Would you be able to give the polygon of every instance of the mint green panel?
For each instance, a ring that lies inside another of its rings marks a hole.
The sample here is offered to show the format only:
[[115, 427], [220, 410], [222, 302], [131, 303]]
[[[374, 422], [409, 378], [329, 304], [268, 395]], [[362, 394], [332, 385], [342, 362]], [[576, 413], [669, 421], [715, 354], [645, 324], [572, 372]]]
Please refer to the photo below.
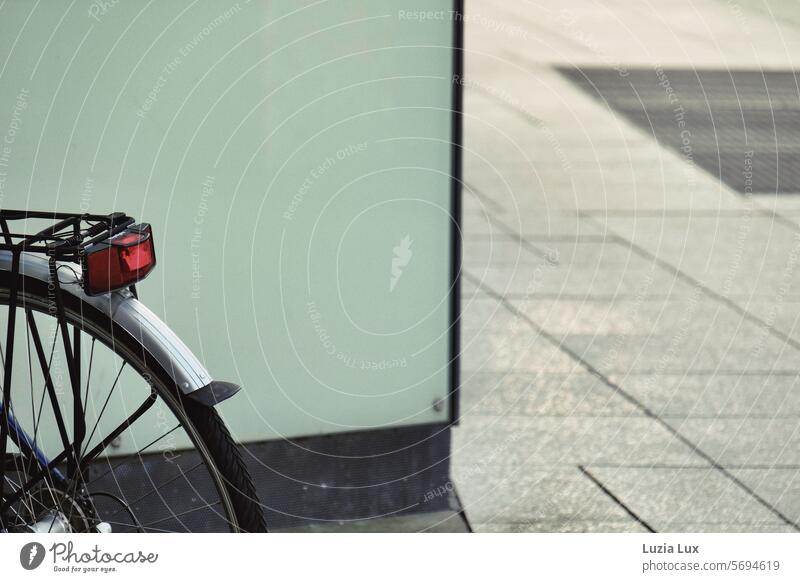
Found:
[[243, 384], [245, 392], [221, 408], [236, 438], [251, 440], [444, 421], [449, 418], [447, 402], [451, 247], [450, 197], [452, 32], [449, 1], [409, 0], [399, 5], [391, 0], [335, 1], [255, 0], [251, 2], [107, 0], [65, 2], [8, 0], [0, 5], [0, 161], [0, 203], [4, 207], [96, 212], [121, 210], [153, 224], [160, 262], [157, 271], [141, 285], [141, 298], [170, 324], [217, 377]]

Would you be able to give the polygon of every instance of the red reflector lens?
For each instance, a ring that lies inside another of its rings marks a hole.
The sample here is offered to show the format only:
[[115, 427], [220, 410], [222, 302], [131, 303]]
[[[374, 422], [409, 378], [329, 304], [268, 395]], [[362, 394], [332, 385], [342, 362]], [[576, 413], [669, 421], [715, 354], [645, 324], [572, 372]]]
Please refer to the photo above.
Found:
[[103, 242], [88, 251], [84, 265], [84, 289], [88, 295], [96, 295], [106, 293], [129, 286], [146, 277], [155, 267], [156, 261], [150, 225], [140, 225], [112, 239]]
[[154, 256], [152, 244], [152, 240], [148, 239], [147, 241], [141, 242], [131, 247], [121, 249], [120, 256], [123, 265], [128, 272], [134, 272], [149, 268], [154, 262]]

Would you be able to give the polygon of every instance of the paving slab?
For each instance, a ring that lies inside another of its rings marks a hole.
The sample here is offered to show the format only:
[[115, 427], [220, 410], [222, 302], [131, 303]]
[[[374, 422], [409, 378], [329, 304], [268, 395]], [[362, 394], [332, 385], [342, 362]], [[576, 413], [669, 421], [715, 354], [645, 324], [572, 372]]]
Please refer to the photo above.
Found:
[[772, 217], [760, 215], [754, 209], [733, 215], [711, 216], [688, 213], [682, 216], [673, 215], [662, 217], [644, 216], [626, 217], [614, 216], [602, 217], [609, 230], [684, 272], [725, 297], [733, 294], [750, 297], [761, 297], [774, 302], [781, 296], [784, 300], [800, 297], [800, 266], [796, 257], [800, 250], [800, 233]]
[[760, 297], [754, 299], [750, 297], [746, 298], [734, 298], [735, 301], [753, 315], [768, 323], [775, 329], [791, 339], [796, 343], [800, 343], [800, 299], [795, 295], [788, 296], [777, 290], [773, 299], [767, 299]]
[[[486, 331], [498, 331], [507, 330], [529, 332], [532, 328], [530, 322], [523, 316], [509, 309], [501, 299], [483, 293], [475, 296], [462, 303], [461, 323], [462, 329], [462, 347], [474, 337]], [[462, 278], [474, 285], [478, 284], [477, 279], [470, 271], [464, 270], [469, 275]]]
[[719, 372], [796, 371], [800, 360], [800, 351], [780, 337], [775, 337], [769, 329], [748, 320], [728, 306], [697, 293], [687, 296], [648, 300], [628, 299], [613, 301], [562, 301], [545, 299], [520, 303], [512, 299], [511, 303], [545, 330], [557, 337], [571, 350], [605, 373], [646, 372], [650, 373], [715, 371]]
[[461, 226], [462, 233], [489, 235], [494, 235], [499, 233], [498, 229], [493, 223], [487, 211], [477, 208], [470, 207], [467, 205], [462, 215]]
[[508, 370], [533, 372], [570, 373], [579, 365], [559, 348], [533, 331], [521, 331], [517, 332], [484, 330], [480, 335], [465, 338], [461, 345], [462, 372], [479, 371], [504, 371]]
[[642, 411], [612, 390], [598, 378], [582, 370], [577, 370], [571, 374], [500, 372], [478, 372], [464, 374], [461, 379], [461, 408], [465, 415], [557, 416], [580, 417], [643, 415]]
[[661, 417], [691, 417], [800, 418], [800, 379], [797, 375], [731, 374], [694, 374], [677, 374], [612, 376], [611, 379], [650, 410]]
[[624, 510], [575, 467], [552, 467], [526, 470], [522, 467], [510, 470], [508, 474], [487, 473], [480, 479], [469, 479], [470, 465], [455, 468], [454, 477], [466, 485], [459, 487], [459, 496], [471, 520], [481, 523], [497, 521], [519, 523], [546, 521], [568, 522], [572, 520], [587, 521], [627, 521], [629, 517]]
[[606, 521], [573, 519], [561, 520], [536, 520], [517, 522], [504, 522], [497, 520], [487, 523], [471, 523], [473, 531], [480, 533], [645, 533], [649, 532], [638, 522], [630, 517], [619, 521]]
[[628, 508], [657, 531], [676, 531], [676, 524], [686, 525], [690, 524], [717, 525], [726, 529], [735, 524], [743, 528], [787, 525], [783, 521], [734, 482], [712, 467], [650, 468], [602, 467], [591, 467], [587, 469]]
[[800, 465], [800, 420], [793, 418], [777, 418], [773, 419], [753, 418], [708, 418], [700, 419], [688, 418], [686, 419], [666, 419], [669, 424], [688, 438], [723, 466], [756, 465], [771, 466], [784, 464], [793, 465]]
[[794, 533], [798, 533], [796, 528], [790, 525], [770, 522], [765, 524], [754, 523], [676, 523], [672, 522], [666, 532], [669, 533]]
[[731, 472], [764, 499], [795, 523], [800, 525], [800, 466], [788, 467], [731, 468]]
[[599, 464], [672, 464], [705, 465], [704, 461], [668, 430], [651, 419], [631, 416], [586, 418], [580, 417], [512, 417], [464, 416], [454, 438], [454, 455], [462, 469], [473, 467], [476, 472], [480, 466], [498, 474], [506, 474], [520, 467], [564, 465], [576, 466], [593, 462]]
[[[546, 254], [546, 258], [516, 259], [514, 244], [497, 251], [492, 250], [491, 261], [486, 256], [482, 262], [478, 252], [470, 262], [470, 270], [492, 289], [505, 296], [525, 294], [536, 295], [566, 296], [570, 298], [611, 298], [642, 295], [646, 297], [654, 294], [691, 295], [693, 287], [658, 265], [632, 252], [616, 242], [590, 239], [577, 242], [561, 241], [535, 241], [530, 243]], [[494, 255], [505, 250], [509, 259], [505, 263], [494, 259]]]
[[464, 241], [463, 246], [464, 258], [462, 264], [478, 277], [488, 268], [503, 268], [518, 269], [522, 271], [529, 271], [550, 263], [543, 254], [547, 252], [547, 247], [551, 247], [552, 243], [529, 242], [507, 235], [499, 235], [485, 238], [471, 238]]

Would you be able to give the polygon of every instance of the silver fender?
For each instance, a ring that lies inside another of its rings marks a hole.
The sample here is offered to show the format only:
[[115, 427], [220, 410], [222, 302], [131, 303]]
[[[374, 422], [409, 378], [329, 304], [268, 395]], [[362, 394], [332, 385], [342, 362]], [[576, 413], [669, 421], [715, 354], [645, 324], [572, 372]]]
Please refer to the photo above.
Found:
[[[235, 394], [240, 389], [237, 385], [226, 382], [214, 381], [204, 366], [172, 330], [155, 314], [135, 298], [127, 289], [108, 294], [91, 297], [85, 294], [80, 284], [80, 266], [71, 263], [68, 268], [60, 268], [58, 273], [61, 289], [111, 317], [113, 321], [137, 339], [147, 351], [171, 377], [181, 392], [206, 405], [213, 405]], [[29, 277], [49, 283], [49, 267], [47, 258], [38, 254], [21, 253], [20, 272]], [[11, 271], [11, 251], [0, 251], [0, 270]]]

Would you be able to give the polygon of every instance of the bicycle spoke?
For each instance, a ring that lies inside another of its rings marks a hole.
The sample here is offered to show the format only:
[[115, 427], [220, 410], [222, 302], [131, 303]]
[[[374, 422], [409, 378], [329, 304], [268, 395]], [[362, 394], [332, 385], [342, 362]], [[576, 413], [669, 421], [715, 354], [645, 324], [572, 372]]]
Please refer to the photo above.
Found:
[[[20, 462], [23, 455], [13, 455], [14, 462], [14, 471], [24, 477], [29, 473], [31, 468], [20, 468]], [[13, 480], [7, 474], [5, 478], [8, 483], [11, 484], [11, 488], [12, 492], [18, 489], [22, 485]], [[32, 505], [26, 505], [24, 498], [21, 501], [24, 507], [32, 512]], [[8, 454], [3, 461], [7, 464]], [[28, 461], [30, 464], [30, 459]]]
[[[186, 475], [204, 463], [201, 461], [197, 465], [164, 483], [155, 488], [138, 498], [128, 503], [128, 505], [134, 504], [172, 482], [182, 475]], [[86, 489], [90, 489], [90, 486], [110, 473], [112, 473], [121, 467], [132, 462], [129, 460], [125, 460], [96, 477], [88, 482], [83, 482]], [[179, 428], [179, 424], [146, 445], [134, 454], [136, 457], [140, 457], [143, 452]], [[107, 517], [113, 517], [125, 508], [122, 508], [116, 512]], [[111, 459], [108, 463], [111, 464]], [[103, 521], [107, 521], [105, 518]]]
[[93, 365], [93, 360], [96, 338], [92, 338], [90, 350], [89, 363], [87, 372], [87, 376], [85, 392], [83, 403], [83, 410], [86, 411], [87, 410], [87, 406], [90, 387], [92, 369]]
[[[70, 380], [73, 393], [73, 427], [75, 443], [75, 451], [77, 456], [81, 454], [82, 447], [86, 429], [85, 424], [85, 410], [82, 405], [81, 376], [81, 330], [77, 325], [73, 327], [73, 337], [71, 353], [65, 339], [65, 351], [68, 361], [68, 367], [71, 371]], [[79, 459], [76, 457], [76, 468]]]
[[[167, 501], [160, 495], [161, 490], [181, 478], [185, 479], [192, 489], [199, 497], [203, 497], [195, 488], [187, 477], [191, 473], [199, 467], [204, 466], [205, 462], [201, 460], [187, 470], [179, 469], [181, 471], [176, 475], [163, 482], [158, 485], [153, 484], [153, 486], [149, 491], [130, 501], [125, 501], [128, 507], [132, 506], [141, 501], [154, 494], [159, 494], [158, 496], [162, 503], [167, 505]], [[121, 512], [127, 509], [122, 507], [108, 516], [102, 516], [103, 521], [110, 523], [109, 519], [117, 515]], [[107, 475], [110, 471], [106, 471], [101, 477]], [[215, 505], [221, 503], [220, 501], [209, 505]], [[118, 465], [111, 470], [115, 470], [120, 466]], [[162, 438], [167, 435], [162, 435], [158, 440]], [[97, 481], [96, 477], [92, 482]], [[152, 445], [147, 445], [147, 447]]]
[[[72, 353], [74, 361], [75, 373], [78, 390], [78, 395], [79, 397], [78, 402], [82, 404], [82, 400], [80, 399], [81, 373], [81, 329], [77, 326], [73, 326], [73, 330]], [[79, 410], [83, 411], [82, 406]]]
[[174, 514], [142, 525], [142, 527], [147, 528], [153, 524], [160, 523], [164, 521], [171, 519], [176, 519], [197, 511], [211, 508], [221, 504], [221, 500], [213, 503], [208, 504], [188, 510], [178, 514]]
[[[82, 411], [86, 412], [87, 408], [94, 352], [96, 338], [92, 338], [90, 352], [89, 367], [87, 373], [86, 387], [82, 405]], [[82, 471], [78, 471], [75, 476], [75, 480], [70, 490], [70, 496], [75, 495], [77, 491], [81, 488], [88, 490]], [[74, 345], [77, 346], [76, 357], [76, 364], [78, 372], [78, 385], [80, 385], [80, 340], [79, 331], [77, 327], [74, 328]], [[71, 522], [74, 512], [74, 506], [72, 506], [67, 520]], [[88, 446], [94, 433], [94, 429], [85, 444]], [[122, 369], [120, 371], [111, 390], [113, 392]], [[78, 466], [80, 466], [80, 459], [77, 459]], [[94, 505], [93, 501], [90, 496], [90, 502]], [[109, 402], [107, 398], [106, 404]], [[98, 427], [96, 423], [95, 429]], [[111, 395], [109, 394], [109, 400]]]
[[19, 490], [5, 499], [0, 507], [0, 514], [6, 509], [40, 481], [49, 477], [49, 472], [68, 457], [69, 451], [65, 450], [56, 457], [44, 468], [40, 468], [34, 477], [30, 478]]
[[[185, 477], [194, 470], [203, 465], [203, 461], [201, 461], [186, 471], [182, 471], [178, 474], [157, 486], [154, 487], [146, 493], [127, 503], [130, 505], [137, 503], [170, 484], [174, 482], [181, 477]], [[119, 513], [121, 509], [109, 516], [112, 517]]]
[[[104, 520], [104, 522], [110, 525], [116, 525], [128, 527], [139, 527], [143, 530], [149, 530], [155, 533], [172, 533], [172, 530], [150, 527], [140, 526], [136, 526], [132, 524], [123, 522]], [[183, 527], [188, 533], [188, 528]]]
[[46, 360], [40, 337], [32, 310], [27, 310], [27, 319], [42, 372], [44, 376], [45, 386], [51, 402], [59, 433], [63, 444], [65, 448], [70, 446], [65, 423], [61, 409], [58, 402], [58, 397], [55, 390], [50, 373], [50, 365]]
[[[7, 453], [8, 440], [10, 427], [9, 422], [13, 360], [14, 340], [18, 294], [18, 279], [13, 277], [9, 293], [9, 311], [8, 315], [5, 354], [3, 361], [3, 383], [2, 406], [5, 422], [0, 423], [0, 452], [3, 456], [3, 462], [0, 466], [0, 499], [4, 498], [5, 486], [5, 460]], [[11, 273], [19, 273], [20, 259], [20, 252], [13, 252], [12, 257]]]
[[[19, 484], [14, 482], [10, 477], [6, 476], [5, 479], [12, 487], [12, 491], [15, 485], [17, 489], [21, 486]], [[15, 509], [12, 505], [11, 509], [15, 515], [19, 518], [19, 513], [16, 508]]]
[[[70, 495], [75, 495], [81, 487], [85, 488], [86, 484], [83, 475], [85, 468], [90, 460], [105, 448], [105, 438], [100, 444], [104, 446], [95, 453], [96, 447], [88, 455], [81, 451], [79, 452], [80, 456], [76, 461], [76, 470], [74, 474], [74, 483], [70, 490]], [[119, 380], [127, 362], [123, 361], [105, 401], [100, 414], [97, 419], [91, 433], [85, 443], [88, 448], [103, 416], [111, 398], [118, 384]], [[134, 421], [130, 419], [130, 423], [120, 430], [120, 433]], [[72, 509], [69, 518], [72, 519]], [[108, 442], [114, 438], [113, 436]]]
[[31, 418], [35, 419], [36, 417], [34, 392], [33, 387], [34, 383], [33, 378], [32, 357], [31, 350], [30, 323], [26, 317], [26, 337], [27, 355], [29, 374], [29, 380], [31, 404]]
[[[43, 406], [45, 395], [47, 394], [46, 387], [43, 387], [42, 394], [39, 405], [39, 409], [35, 418], [34, 419], [34, 430], [33, 439], [34, 447], [36, 447], [38, 442], [38, 431], [43, 410]], [[47, 374], [49, 374], [52, 365], [57, 339], [57, 333], [54, 329], [54, 334], [52, 339], [50, 352], [47, 364]]]
[[[187, 471], [185, 471], [178, 467], [180, 473], [159, 486], [154, 486], [152, 490], [133, 501], [128, 505], [132, 505], [154, 493], [159, 493], [159, 499], [166, 505], [166, 501], [160, 494], [160, 490], [167, 485], [172, 483], [182, 476], [185, 479], [187, 484], [200, 500], [205, 498], [196, 488], [192, 480], [187, 478], [187, 475], [205, 463], [201, 462], [193, 466]], [[218, 502], [208, 505], [208, 507], [222, 503], [219, 500]], [[225, 515], [221, 517], [225, 520]], [[158, 522], [150, 522], [154, 524]]]
[[[3, 372], [5, 369], [5, 359], [3, 346], [0, 340], [0, 363], [2, 363]], [[8, 454], [4, 449], [2, 455], [3, 453], [2, 463], [7, 467]], [[4, 479], [12, 485], [12, 491], [14, 490], [13, 487], [14, 483], [12, 479], [4, 473]], [[5, 422], [7, 427], [6, 430], [10, 430], [8, 427], [8, 421], [6, 417], [5, 413], [3, 413], [3, 419]], [[18, 472], [18, 465], [16, 457], [14, 461], [15, 468]]]
[[[179, 424], [174, 427], [135, 453], [133, 454], [138, 457], [146, 450], [173, 432], [182, 426]], [[105, 476], [123, 466], [130, 463], [130, 460], [124, 460], [101, 475], [88, 482], [87, 485], [90, 485]]]
[[157, 396], [156, 391], [151, 391], [150, 395], [132, 414], [90, 451], [83, 456], [80, 463], [82, 469], [97, 456], [104, 451], [111, 442], [119, 436], [149, 409], [155, 403]]
[[121, 375], [127, 363], [124, 361], [117, 374], [110, 390], [105, 400], [100, 413], [86, 442], [86, 446], [89, 446], [94, 435], [105, 412], [109, 402], [115, 390]]
[[[33, 441], [33, 448], [36, 449], [38, 444], [38, 432], [41, 421], [41, 416], [43, 412], [45, 396], [49, 393], [44, 386], [42, 392], [38, 409], [33, 419], [34, 426]], [[57, 334], [54, 332], [53, 339], [49, 356], [43, 372], [44, 377], [49, 377], [49, 375], [55, 350]], [[30, 324], [30, 320], [26, 316], [28, 340], [28, 355], [30, 360]], [[48, 492], [54, 504], [57, 503], [53, 494], [48, 488]], [[69, 443], [64, 444], [64, 452], [69, 451]], [[32, 379], [32, 365], [29, 361], [29, 373]], [[33, 379], [30, 383], [32, 399], [33, 401]], [[37, 329], [37, 339], [41, 341]]]
[[[45, 380], [45, 386], [39, 404], [39, 409], [34, 418], [34, 435], [31, 449], [36, 449], [45, 394], [49, 394], [64, 449], [62, 455], [67, 454], [72, 448], [66, 432], [66, 428], [50, 373], [57, 335], [54, 335], [49, 361], [45, 356], [41, 340], [32, 310], [26, 308], [26, 334], [28, 347], [29, 371], [32, 406], [34, 401], [33, 396], [32, 366], [30, 352], [30, 341], [32, 337], [42, 373]], [[52, 463], [47, 468], [39, 467], [37, 476], [24, 485], [21, 490], [22, 495], [17, 495], [20, 489], [13, 495], [25, 505], [24, 494], [34, 485], [43, 479], [50, 476], [44, 473], [58, 463]], [[29, 462], [31, 464], [25, 472], [18, 471], [25, 475], [30, 475], [35, 460], [34, 455], [30, 455]], [[58, 502], [49, 486], [47, 490], [55, 506]], [[13, 415], [13, 407], [9, 406], [9, 412]], [[6, 413], [5, 418], [7, 424], [10, 417]]]

